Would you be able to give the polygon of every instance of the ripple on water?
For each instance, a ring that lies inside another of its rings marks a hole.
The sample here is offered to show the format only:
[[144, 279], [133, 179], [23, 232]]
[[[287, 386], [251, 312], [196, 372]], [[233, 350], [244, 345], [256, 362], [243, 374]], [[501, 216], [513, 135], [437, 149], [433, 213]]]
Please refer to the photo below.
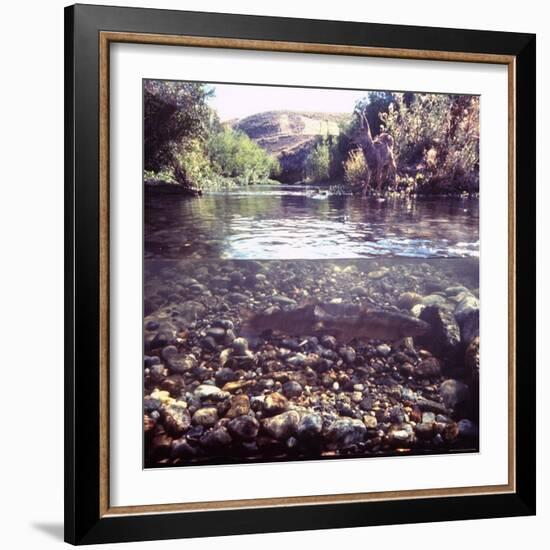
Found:
[[145, 208], [145, 254], [147, 258], [170, 258], [191, 257], [249, 259], [314, 259], [376, 257], [413, 257], [417, 258], [442, 257], [479, 257], [478, 199], [388, 199], [382, 202], [366, 200], [356, 197], [321, 194], [318, 190], [282, 187], [242, 189], [195, 198], [148, 196]]

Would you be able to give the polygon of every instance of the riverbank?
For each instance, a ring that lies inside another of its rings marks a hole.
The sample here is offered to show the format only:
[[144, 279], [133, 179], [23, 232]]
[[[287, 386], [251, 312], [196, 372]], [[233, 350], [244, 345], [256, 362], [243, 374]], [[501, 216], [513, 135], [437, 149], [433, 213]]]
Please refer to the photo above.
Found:
[[[385, 260], [273, 262], [243, 261], [147, 261], [145, 265], [145, 338], [144, 405], [145, 462], [147, 467], [210, 463], [477, 451], [478, 333], [477, 266], [476, 260], [430, 260], [432, 261]], [[296, 335], [268, 331], [252, 337], [242, 329], [245, 317], [274, 308], [293, 311], [302, 303], [319, 303], [350, 303], [417, 316], [429, 322], [430, 333], [411, 342], [365, 341], [334, 334]]]

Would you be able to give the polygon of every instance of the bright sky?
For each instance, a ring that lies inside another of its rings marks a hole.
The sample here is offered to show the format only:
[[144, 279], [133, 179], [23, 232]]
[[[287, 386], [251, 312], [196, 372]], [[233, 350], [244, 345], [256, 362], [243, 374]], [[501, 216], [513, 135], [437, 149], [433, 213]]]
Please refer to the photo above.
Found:
[[367, 91], [338, 90], [270, 86], [245, 85], [214, 84], [215, 96], [208, 101], [216, 109], [222, 122], [235, 118], [240, 118], [264, 111], [281, 110], [321, 112], [333, 112], [352, 113], [356, 101], [366, 96]]

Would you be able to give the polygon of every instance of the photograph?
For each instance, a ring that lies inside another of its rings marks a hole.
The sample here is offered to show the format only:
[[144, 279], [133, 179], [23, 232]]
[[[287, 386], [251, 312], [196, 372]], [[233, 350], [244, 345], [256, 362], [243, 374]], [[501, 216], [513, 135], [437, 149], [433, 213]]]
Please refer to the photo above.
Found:
[[[506, 527], [535, 521], [538, 494], [537, 361], [536, 208], [537, 35], [523, 10], [496, 23], [491, 9], [395, 11], [409, 15], [392, 20], [385, 5], [347, 10], [338, 4], [324, 14], [272, 6], [272, 12], [194, 10], [80, 4], [64, 8], [64, 215], [59, 217], [44, 199], [13, 203], [11, 211], [22, 219], [14, 204], [29, 205], [64, 227], [63, 283], [63, 399], [49, 399], [64, 410], [64, 540], [74, 545], [202, 538], [204, 542], [234, 535], [306, 538], [369, 526], [368, 539], [387, 546], [389, 530], [405, 524], [418, 531], [414, 548], [432, 539], [463, 547], [465, 526], [472, 525], [471, 540], [494, 541], [495, 525], [503, 543], [516, 547], [524, 530]], [[44, 285], [24, 277], [35, 272], [42, 233], [31, 226], [29, 246], [17, 248], [34, 267], [10, 271], [45, 298]], [[15, 92], [32, 96], [41, 73], [31, 72], [32, 78]], [[54, 105], [63, 95], [46, 86], [44, 105]], [[36, 186], [49, 198], [52, 188], [39, 178]], [[19, 293], [12, 293], [17, 307], [28, 317]], [[49, 147], [43, 158], [62, 160]], [[42, 369], [53, 385], [52, 368]]]
[[142, 99], [143, 127], [143, 467], [152, 468], [286, 461], [409, 456], [479, 452], [479, 292], [480, 96], [422, 91], [366, 90], [143, 79]]

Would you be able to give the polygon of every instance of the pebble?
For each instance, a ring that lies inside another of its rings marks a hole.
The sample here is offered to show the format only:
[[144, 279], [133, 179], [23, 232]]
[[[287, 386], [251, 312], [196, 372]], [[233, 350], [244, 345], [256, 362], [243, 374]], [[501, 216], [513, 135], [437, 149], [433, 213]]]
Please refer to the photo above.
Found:
[[300, 353], [299, 353], [288, 359], [287, 362], [290, 365], [295, 367], [299, 367], [305, 365], [306, 361], [306, 356]]
[[385, 356], [389, 355], [391, 352], [391, 348], [389, 345], [385, 344], [380, 344], [376, 349], [380, 355]]
[[162, 420], [165, 428], [168, 433], [176, 437], [181, 436], [188, 429], [191, 424], [191, 418], [186, 403], [179, 402], [164, 406], [161, 413]]
[[285, 440], [296, 432], [300, 418], [298, 412], [291, 410], [263, 420], [262, 425], [267, 434], [279, 440]]
[[185, 437], [181, 437], [172, 441], [171, 446], [170, 456], [172, 459], [185, 458], [193, 458], [197, 453], [196, 448], [189, 444], [189, 443]]
[[172, 438], [165, 433], [160, 433], [153, 438], [149, 446], [149, 458], [155, 462], [157, 462], [167, 458], [171, 455], [171, 450]]
[[212, 321], [212, 327], [219, 327], [224, 329], [225, 330], [234, 330], [234, 323], [229, 319], [223, 319], [219, 318]]
[[202, 347], [209, 351], [216, 351], [217, 347], [217, 344], [215, 339], [211, 336], [206, 336], [202, 341]]
[[199, 409], [193, 414], [192, 419], [193, 423], [205, 427], [211, 427], [215, 425], [218, 419], [217, 409], [213, 407], [208, 407]]
[[406, 310], [410, 310], [416, 305], [422, 303], [422, 296], [414, 292], [405, 292], [400, 294], [397, 300], [396, 304], [398, 308]]
[[237, 338], [233, 340], [232, 344], [232, 348], [235, 354], [238, 355], [243, 356], [247, 353], [248, 349], [248, 341], [244, 338]]
[[231, 444], [232, 439], [228, 431], [225, 427], [221, 426], [205, 433], [200, 439], [200, 445], [207, 448], [212, 448], [216, 449], [225, 447]]
[[206, 331], [206, 335], [213, 338], [217, 342], [222, 342], [224, 341], [226, 332], [224, 328], [220, 327], [211, 327]]
[[405, 423], [391, 429], [388, 435], [388, 439], [393, 446], [397, 446], [406, 445], [410, 444], [414, 439], [414, 433], [413, 429], [411, 425]]
[[290, 297], [280, 295], [276, 295], [271, 298], [273, 302], [274, 302], [282, 306], [296, 306], [297, 302], [293, 299], [289, 298]]
[[227, 301], [233, 304], [243, 303], [244, 302], [248, 300], [248, 297], [244, 294], [237, 292], [231, 292], [233, 293], [228, 293], [226, 296]]
[[427, 424], [433, 424], [436, 420], [435, 414], [432, 412], [426, 412], [422, 413], [422, 423]]
[[372, 430], [377, 428], [377, 420], [375, 416], [370, 415], [366, 415], [363, 417], [363, 421], [367, 429], [368, 429]]
[[263, 412], [268, 416], [276, 415], [283, 412], [287, 410], [289, 403], [286, 397], [277, 392], [273, 392], [266, 397], [263, 404]]
[[222, 397], [224, 392], [217, 386], [211, 385], [202, 384], [197, 387], [194, 392], [195, 396], [201, 399], [211, 399], [218, 398]]
[[460, 329], [453, 314], [443, 308], [434, 306], [429, 306], [424, 309], [420, 315], [420, 319], [425, 321], [431, 326], [427, 334], [415, 338], [415, 343], [425, 348], [437, 357], [441, 359], [446, 359], [450, 364], [454, 365], [458, 360], [462, 348], [463, 350], [460, 333]]
[[298, 382], [294, 381], [290, 381], [283, 384], [282, 390], [284, 395], [288, 398], [292, 398], [300, 396], [302, 394], [303, 390], [302, 386]]
[[225, 415], [226, 418], [233, 418], [244, 415], [248, 414], [250, 410], [250, 401], [247, 395], [241, 394], [243, 395], [236, 395], [231, 397], [229, 403], [229, 408]]
[[433, 357], [428, 357], [419, 363], [414, 370], [414, 375], [418, 378], [430, 378], [440, 376], [441, 372], [441, 362], [437, 358]]
[[[468, 289], [461, 279], [429, 262], [410, 264], [391, 263], [387, 268], [384, 260], [345, 265], [292, 262], [231, 262], [217, 264], [199, 261], [194, 265], [184, 261], [161, 267], [145, 292], [144, 425], [147, 464], [191, 464], [221, 457], [278, 458], [332, 456], [398, 452], [418, 446], [423, 450], [474, 449], [477, 443], [477, 417], [465, 408], [479, 389], [479, 302], [475, 285]], [[382, 339], [370, 341], [334, 334], [285, 334], [284, 330], [255, 335], [243, 327], [243, 310], [285, 312], [311, 300], [326, 304], [329, 316], [359, 312], [361, 306], [406, 311], [423, 318], [432, 314], [439, 332], [430, 344], [417, 337], [399, 345]], [[160, 277], [165, 285], [156, 289]], [[454, 343], [459, 354], [452, 356]]]
[[357, 355], [355, 349], [349, 346], [344, 347], [340, 348], [339, 353], [342, 358], [343, 359], [348, 363], [354, 363], [356, 359]]
[[176, 347], [172, 345], [165, 347], [162, 351], [162, 355], [168, 367], [172, 372], [179, 373], [185, 373], [194, 368], [197, 364], [197, 360], [193, 354], [183, 353], [179, 353]]
[[376, 271], [372, 271], [367, 274], [367, 277], [370, 279], [376, 280], [380, 279], [384, 277], [388, 274], [388, 270], [378, 270]]
[[250, 441], [255, 439], [259, 432], [260, 424], [256, 418], [246, 415], [242, 415], [234, 418], [227, 425], [230, 434], [241, 440]]
[[157, 365], [158, 365], [162, 362], [158, 356], [149, 356], [145, 355], [144, 358], [144, 366], [147, 367], [151, 367]]
[[450, 379], [443, 382], [440, 387], [439, 393], [445, 406], [450, 409], [454, 409], [458, 404], [467, 400], [470, 394], [468, 386], [462, 382], [454, 379]]
[[363, 441], [366, 434], [366, 426], [361, 420], [349, 418], [337, 420], [330, 425], [327, 434], [327, 439], [339, 447], [344, 449]]
[[302, 442], [307, 445], [311, 444], [318, 441], [320, 437], [322, 429], [322, 418], [319, 414], [311, 413], [307, 413], [302, 416], [297, 427], [297, 438]]
[[229, 279], [232, 286], [241, 286], [244, 284], [245, 280], [245, 276], [239, 271], [235, 271], [231, 273], [230, 272]]
[[216, 372], [215, 376], [215, 380], [217, 385], [223, 387], [227, 383], [235, 380], [239, 377], [231, 368], [223, 367]]

